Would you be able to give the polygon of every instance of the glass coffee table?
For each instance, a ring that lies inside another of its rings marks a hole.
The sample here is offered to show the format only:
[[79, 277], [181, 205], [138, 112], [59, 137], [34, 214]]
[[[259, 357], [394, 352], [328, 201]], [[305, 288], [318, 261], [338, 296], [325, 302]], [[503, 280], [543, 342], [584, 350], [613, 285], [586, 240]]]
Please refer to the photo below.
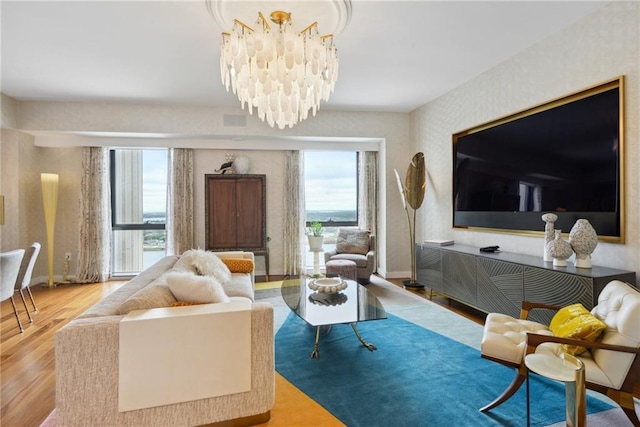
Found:
[[377, 350], [375, 345], [364, 340], [357, 328], [356, 323], [363, 321], [386, 319], [387, 315], [385, 309], [375, 295], [366, 288], [355, 281], [338, 277], [329, 277], [316, 279], [305, 276], [287, 277], [282, 281], [281, 294], [288, 307], [299, 317], [312, 326], [316, 326], [316, 336], [311, 358], [319, 358], [318, 348], [319, 344], [320, 332], [322, 326], [330, 327], [336, 324], [350, 324], [361, 344], [371, 351]]

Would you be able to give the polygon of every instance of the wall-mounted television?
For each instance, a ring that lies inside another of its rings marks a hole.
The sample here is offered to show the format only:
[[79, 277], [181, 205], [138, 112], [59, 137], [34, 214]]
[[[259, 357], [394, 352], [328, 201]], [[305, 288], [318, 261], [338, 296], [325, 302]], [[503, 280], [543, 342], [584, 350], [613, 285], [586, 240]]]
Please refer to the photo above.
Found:
[[623, 76], [598, 85], [458, 133], [453, 135], [453, 227], [527, 234], [543, 233], [545, 224], [541, 217], [543, 213], [554, 212], [558, 217], [554, 227], [568, 233], [578, 218], [586, 218], [592, 224], [601, 240], [622, 243], [624, 239], [623, 126]]

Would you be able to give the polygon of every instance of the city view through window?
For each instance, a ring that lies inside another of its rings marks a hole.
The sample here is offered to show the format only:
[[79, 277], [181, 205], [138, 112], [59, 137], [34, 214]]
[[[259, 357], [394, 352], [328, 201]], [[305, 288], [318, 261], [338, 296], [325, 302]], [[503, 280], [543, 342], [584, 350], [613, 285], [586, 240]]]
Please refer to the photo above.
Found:
[[[357, 152], [349, 151], [304, 151], [305, 208], [305, 217], [307, 225], [318, 220], [323, 224], [323, 251], [329, 251], [335, 248], [339, 227], [357, 226], [358, 216], [358, 173]], [[306, 267], [313, 266], [313, 254], [306, 247]], [[324, 265], [324, 258], [320, 256], [320, 264]]]
[[[167, 150], [145, 150], [143, 162], [143, 220], [144, 224], [159, 224], [166, 225], [166, 221], [168, 170]], [[166, 229], [143, 230], [143, 246], [144, 250], [143, 265], [144, 270], [166, 255]]]
[[112, 194], [113, 261], [112, 270], [114, 275], [135, 274], [150, 266], [166, 254], [166, 211], [168, 168], [167, 159], [168, 151], [164, 149], [139, 150], [127, 149], [120, 149], [111, 151], [112, 171], [111, 181], [113, 196]]

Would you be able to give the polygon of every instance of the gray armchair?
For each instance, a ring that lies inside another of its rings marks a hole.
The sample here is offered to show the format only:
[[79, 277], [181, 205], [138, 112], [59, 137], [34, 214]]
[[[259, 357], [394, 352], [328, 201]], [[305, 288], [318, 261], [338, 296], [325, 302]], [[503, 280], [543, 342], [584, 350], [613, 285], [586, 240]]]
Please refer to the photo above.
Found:
[[369, 231], [357, 229], [340, 228], [335, 250], [324, 252], [325, 264], [331, 260], [349, 260], [356, 263], [357, 271], [357, 279], [359, 283], [366, 284], [370, 282], [370, 277], [376, 270], [376, 259], [375, 250], [376, 238]]

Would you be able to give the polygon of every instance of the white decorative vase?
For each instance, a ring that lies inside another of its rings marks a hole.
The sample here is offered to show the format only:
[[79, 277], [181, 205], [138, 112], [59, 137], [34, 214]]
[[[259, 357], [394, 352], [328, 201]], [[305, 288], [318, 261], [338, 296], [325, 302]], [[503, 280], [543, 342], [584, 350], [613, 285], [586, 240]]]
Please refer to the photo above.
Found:
[[323, 251], [323, 236], [317, 236], [307, 235], [310, 249], [310, 251], [315, 252], [319, 252]]
[[235, 171], [235, 173], [240, 174], [245, 174], [248, 172], [250, 163], [249, 159], [245, 156], [239, 155], [241, 156], [236, 156], [234, 160], [233, 161], [233, 167]]
[[597, 245], [597, 235], [594, 229], [587, 219], [578, 219], [572, 228], [569, 235], [569, 242], [576, 256], [575, 259], [575, 266], [578, 268], [592, 268], [591, 256]]
[[553, 258], [553, 265], [559, 267], [566, 267], [567, 263], [566, 261], [573, 253], [571, 246], [567, 241], [563, 240], [561, 234], [561, 230], [555, 230], [555, 238], [545, 245], [546, 249]]
[[547, 213], [542, 216], [542, 220], [546, 222], [545, 229], [545, 238], [544, 251], [543, 262], [553, 262], [553, 257], [549, 253], [547, 249], [547, 244], [555, 238], [554, 228], [554, 224], [557, 219], [557, 215], [552, 213]]

